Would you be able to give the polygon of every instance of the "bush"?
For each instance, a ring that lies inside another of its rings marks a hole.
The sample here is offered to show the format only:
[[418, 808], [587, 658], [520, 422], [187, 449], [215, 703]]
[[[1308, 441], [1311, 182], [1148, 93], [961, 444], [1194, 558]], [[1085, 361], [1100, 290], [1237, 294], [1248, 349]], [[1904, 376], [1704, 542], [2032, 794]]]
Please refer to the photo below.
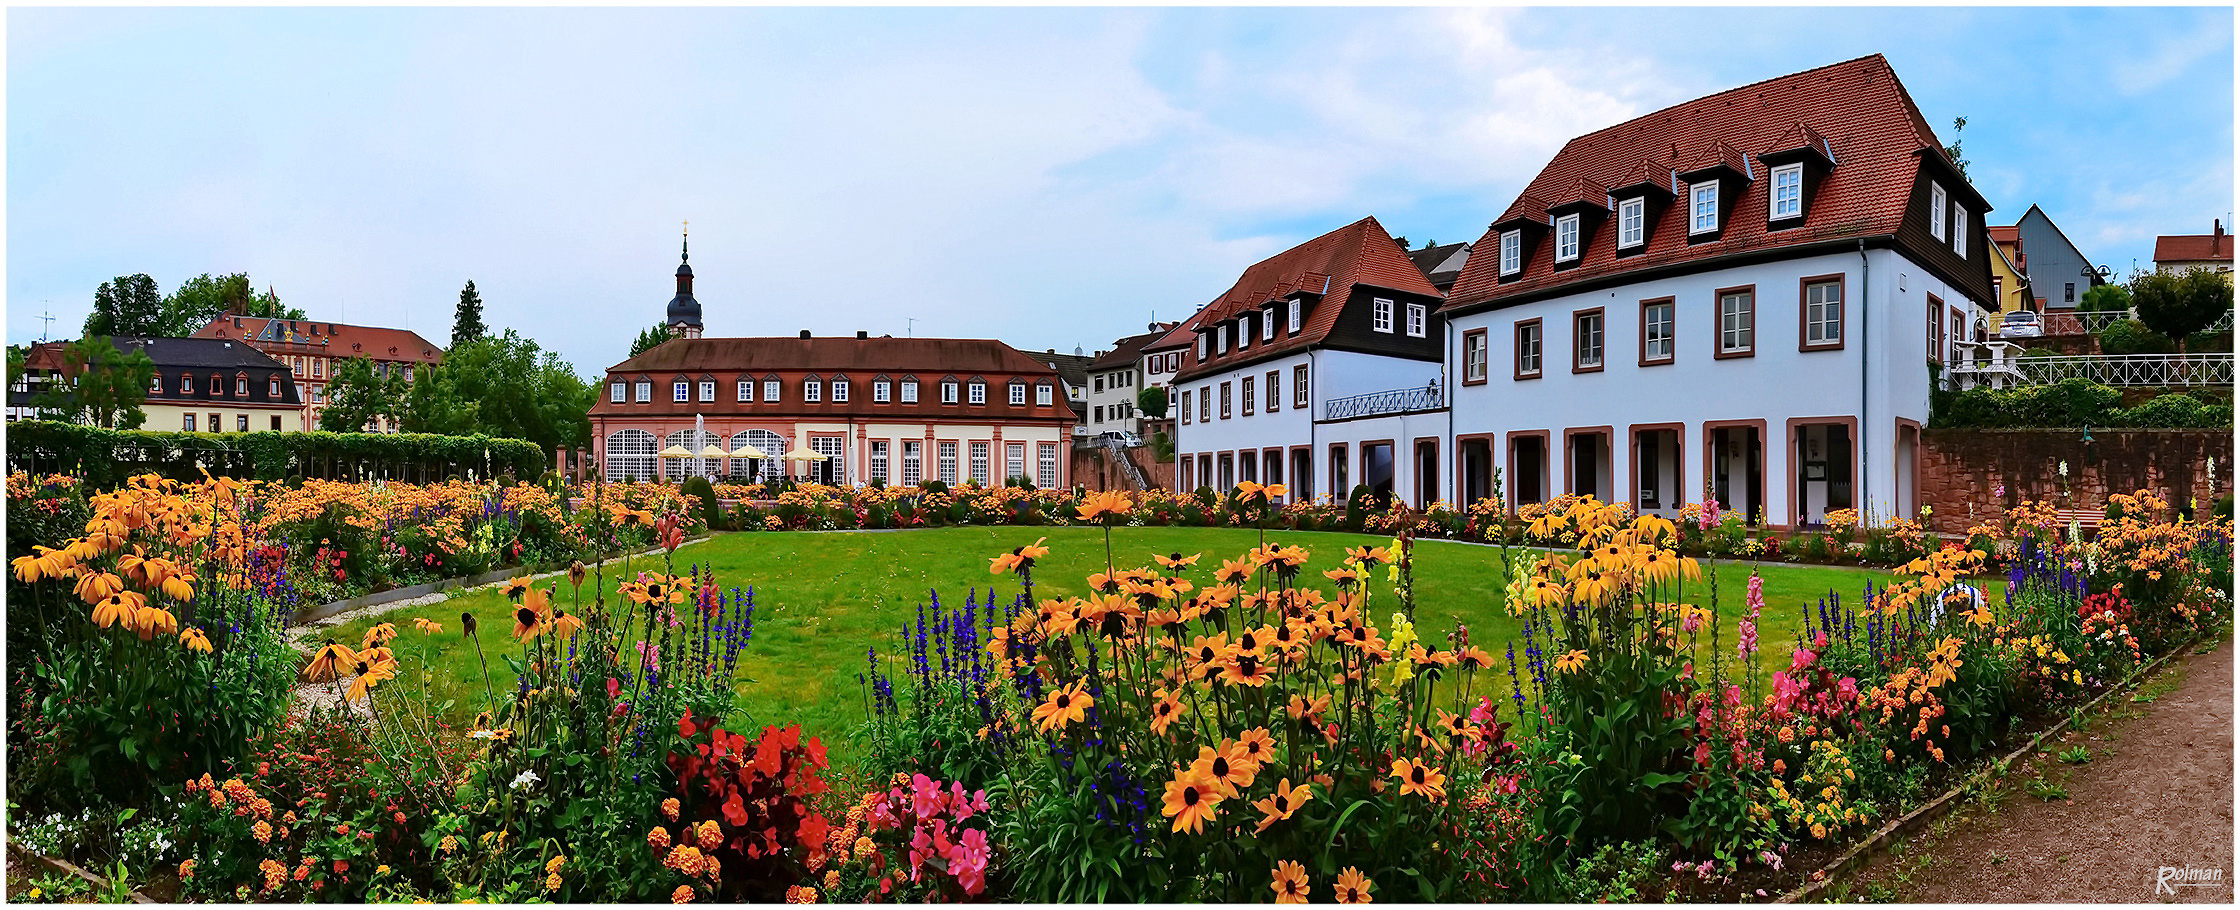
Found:
[[2134, 407], [2119, 409], [2109, 415], [2109, 425], [2125, 427], [2170, 428], [2207, 428], [2231, 425], [2232, 410], [2230, 405], [2212, 405], [2181, 392], [2162, 395]]
[[2112, 323], [2102, 330], [2099, 336], [2101, 352], [2112, 355], [2155, 354], [2173, 353], [2177, 346], [2168, 338], [2150, 329], [2143, 323], [2135, 319], [2127, 319]]
[[480, 480], [509, 473], [522, 479], [540, 476], [551, 461], [537, 444], [525, 440], [424, 434], [306, 433], [198, 433], [114, 430], [47, 421], [19, 421], [10, 424], [5, 446], [11, 469], [29, 472], [75, 472], [96, 490], [118, 487], [130, 476], [151, 471], [181, 482], [199, 480], [205, 467], [213, 475], [245, 479], [278, 480], [295, 475], [334, 479], [370, 477], [423, 481], [472, 474]]
[[712, 485], [706, 478], [695, 476], [686, 480], [682, 487], [682, 492], [686, 497], [698, 500], [706, 526], [712, 530], [724, 527], [724, 516]]

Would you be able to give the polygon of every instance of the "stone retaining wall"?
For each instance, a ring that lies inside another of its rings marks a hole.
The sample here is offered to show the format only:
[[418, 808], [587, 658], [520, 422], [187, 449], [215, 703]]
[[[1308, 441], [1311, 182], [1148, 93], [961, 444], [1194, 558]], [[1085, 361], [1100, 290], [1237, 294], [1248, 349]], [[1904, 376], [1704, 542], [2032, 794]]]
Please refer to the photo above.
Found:
[[[2233, 435], [2223, 430], [2094, 429], [2089, 447], [2078, 429], [1928, 429], [1923, 432], [1919, 472], [1921, 501], [1932, 509], [1931, 530], [1956, 534], [1979, 522], [1992, 519], [2024, 499], [2048, 500], [2061, 508], [2082, 508], [2101, 504], [2109, 494], [2150, 490], [2183, 508], [2196, 499], [2205, 513], [2218, 495], [2232, 492]], [[2215, 457], [2217, 480], [2207, 474], [2209, 458]], [[2065, 484], [2059, 472], [2063, 461], [2069, 469]]]

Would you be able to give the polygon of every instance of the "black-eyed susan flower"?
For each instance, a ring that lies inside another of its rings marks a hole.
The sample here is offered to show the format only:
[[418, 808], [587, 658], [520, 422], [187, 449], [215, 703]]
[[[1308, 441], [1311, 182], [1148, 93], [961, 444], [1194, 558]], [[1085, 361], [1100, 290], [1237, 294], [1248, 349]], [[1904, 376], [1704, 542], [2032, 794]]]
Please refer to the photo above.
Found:
[[120, 591], [103, 598], [92, 606], [91, 619], [98, 627], [105, 628], [121, 623], [128, 629], [136, 626], [137, 614], [144, 608], [145, 600], [138, 592]]
[[1031, 718], [1044, 733], [1061, 729], [1074, 722], [1084, 719], [1087, 711], [1094, 703], [1094, 699], [1086, 692], [1084, 683], [1077, 682], [1071, 685], [1057, 688], [1032, 713]]
[[398, 631], [393, 623], [380, 623], [369, 629], [364, 636], [361, 649], [369, 649], [382, 645], [396, 637]]
[[1162, 804], [1162, 815], [1174, 819], [1171, 830], [1198, 833], [1207, 822], [1216, 817], [1223, 795], [1213, 783], [1192, 771], [1184, 771], [1166, 784]]
[[332, 681], [359, 662], [358, 654], [346, 646], [328, 640], [314, 656], [304, 673], [305, 680], [314, 683]]
[[1188, 556], [1176, 552], [1166, 556], [1155, 556], [1155, 560], [1163, 567], [1173, 571], [1178, 571], [1191, 566], [1198, 562], [1203, 554], [1192, 554]]
[[520, 576], [507, 581], [502, 589], [502, 593], [511, 600], [520, 601], [530, 588], [532, 583], [528, 576]]
[[1312, 799], [1312, 788], [1304, 783], [1294, 786], [1287, 777], [1278, 784], [1273, 793], [1253, 803], [1253, 807], [1262, 813], [1262, 817], [1255, 830], [1255, 836], [1264, 832], [1277, 822], [1288, 819]]
[[1075, 510], [1080, 521], [1099, 521], [1126, 517], [1133, 505], [1127, 494], [1121, 491], [1114, 490], [1090, 494], [1084, 497]]
[[209, 653], [213, 652], [213, 647], [206, 634], [201, 629], [189, 628], [181, 632], [179, 637], [184, 647], [191, 651]]
[[1190, 772], [1208, 781], [1225, 797], [1234, 797], [1242, 788], [1249, 787], [1257, 774], [1260, 765], [1244, 757], [1234, 741], [1227, 741], [1218, 746], [1201, 746], [1199, 757], [1190, 765]]
[[1271, 887], [1275, 894], [1275, 903], [1307, 903], [1309, 886], [1307, 874], [1303, 866], [1295, 861], [1284, 860], [1279, 862], [1273, 871], [1274, 878]]
[[1355, 867], [1349, 866], [1342, 871], [1335, 885], [1335, 894], [1337, 902], [1347, 904], [1374, 902], [1371, 893], [1374, 883]]
[[1567, 674], [1583, 669], [1588, 661], [1588, 655], [1586, 651], [1579, 649], [1574, 649], [1556, 658], [1553, 665], [1558, 672]]
[[1431, 800], [1436, 801], [1443, 799], [1446, 793], [1444, 785], [1446, 778], [1439, 770], [1414, 759], [1395, 759], [1387, 776], [1399, 779], [1402, 796], [1420, 794]]
[[1178, 694], [1161, 687], [1155, 694], [1155, 700], [1151, 709], [1151, 729], [1154, 735], [1165, 736], [1168, 729], [1182, 713], [1182, 705]]

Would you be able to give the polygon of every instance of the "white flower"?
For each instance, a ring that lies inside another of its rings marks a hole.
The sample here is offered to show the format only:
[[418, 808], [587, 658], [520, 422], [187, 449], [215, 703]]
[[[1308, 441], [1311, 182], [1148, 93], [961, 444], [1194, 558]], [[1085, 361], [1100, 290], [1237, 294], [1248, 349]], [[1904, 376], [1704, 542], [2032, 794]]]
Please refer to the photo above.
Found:
[[2058, 472], [2062, 478], [2066, 479], [2069, 474], [2069, 469], [2066, 460], [2059, 461]]
[[469, 732], [470, 738], [479, 739], [494, 739], [496, 735], [495, 730], [479, 729]]
[[539, 781], [539, 776], [532, 770], [524, 770], [510, 784], [511, 788], [518, 790], [525, 789]]

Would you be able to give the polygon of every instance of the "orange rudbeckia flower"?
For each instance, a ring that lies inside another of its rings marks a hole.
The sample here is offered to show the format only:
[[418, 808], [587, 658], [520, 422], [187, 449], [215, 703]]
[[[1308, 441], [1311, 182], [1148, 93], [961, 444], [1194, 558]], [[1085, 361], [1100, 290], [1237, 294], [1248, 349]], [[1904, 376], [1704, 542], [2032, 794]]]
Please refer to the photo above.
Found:
[[1218, 805], [1224, 796], [1214, 784], [1193, 772], [1186, 771], [1166, 784], [1162, 807], [1162, 815], [1174, 818], [1171, 830], [1198, 833], [1206, 822], [1212, 820], [1218, 813]]
[[1347, 904], [1374, 902], [1370, 893], [1373, 888], [1373, 882], [1355, 867], [1349, 866], [1342, 871], [1335, 885], [1336, 898], [1338, 902]]
[[1274, 870], [1274, 877], [1271, 887], [1276, 894], [1275, 903], [1307, 903], [1310, 885], [1304, 867], [1295, 861], [1283, 860], [1278, 863]]
[[1086, 693], [1084, 683], [1078, 682], [1070, 686], [1061, 687], [1052, 692], [1043, 704], [1037, 706], [1030, 717], [1044, 733], [1063, 728], [1071, 723], [1084, 719], [1088, 708], [1094, 704], [1094, 699]]
[[1401, 780], [1401, 795], [1421, 794], [1435, 802], [1445, 797], [1445, 776], [1435, 768], [1414, 759], [1395, 759], [1387, 775]]

